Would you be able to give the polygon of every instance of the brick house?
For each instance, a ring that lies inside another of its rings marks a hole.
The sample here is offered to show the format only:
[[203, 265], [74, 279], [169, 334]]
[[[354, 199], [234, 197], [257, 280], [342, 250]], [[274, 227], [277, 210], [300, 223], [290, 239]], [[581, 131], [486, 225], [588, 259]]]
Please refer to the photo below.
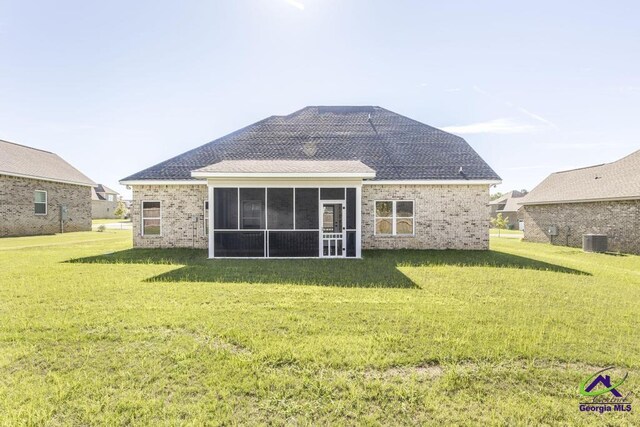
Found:
[[513, 190], [505, 194], [499, 198], [490, 202], [490, 216], [493, 218], [497, 217], [497, 213], [501, 213], [503, 218], [507, 221], [507, 228], [513, 230], [519, 230], [519, 222], [522, 218], [520, 213], [521, 207], [519, 204], [525, 194], [517, 190]]
[[93, 219], [111, 219], [116, 218], [115, 211], [119, 202], [119, 193], [102, 184], [98, 184], [92, 188], [91, 207], [91, 214]]
[[362, 249], [456, 249], [487, 250], [489, 240], [489, 187], [501, 179], [463, 139], [379, 107], [344, 107], [307, 107], [288, 115], [270, 117], [121, 180], [133, 190], [132, 216], [135, 247], [187, 247], [208, 248], [210, 258], [233, 257], [343, 257], [360, 258]]
[[581, 247], [583, 234], [607, 234], [609, 250], [628, 253], [640, 254], [640, 150], [614, 162], [577, 169], [553, 173], [532, 190], [521, 202], [523, 216], [525, 224], [524, 239], [535, 242], [543, 242], [566, 246]]
[[83, 174], [54, 153], [0, 140], [0, 237], [13, 236], [50, 234], [62, 232], [91, 230], [91, 189], [95, 184]]

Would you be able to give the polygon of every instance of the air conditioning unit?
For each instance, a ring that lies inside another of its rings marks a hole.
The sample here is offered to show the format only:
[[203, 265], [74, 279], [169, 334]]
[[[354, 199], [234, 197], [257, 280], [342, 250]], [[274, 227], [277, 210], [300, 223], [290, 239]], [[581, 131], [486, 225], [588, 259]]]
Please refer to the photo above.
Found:
[[583, 251], [588, 252], [593, 252], [602, 253], [607, 252], [608, 248], [608, 242], [607, 235], [599, 234], [584, 234], [583, 237]]
[[548, 232], [549, 236], [557, 236], [558, 234], [557, 226], [555, 225], [550, 225], [548, 228]]

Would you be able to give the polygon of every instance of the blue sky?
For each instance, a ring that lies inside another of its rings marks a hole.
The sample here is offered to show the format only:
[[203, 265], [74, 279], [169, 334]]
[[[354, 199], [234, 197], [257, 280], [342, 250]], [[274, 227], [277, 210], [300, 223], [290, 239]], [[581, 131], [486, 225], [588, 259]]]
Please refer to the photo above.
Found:
[[640, 148], [640, 31], [638, 2], [522, 2], [327, 0], [133, 1], [0, 1], [0, 138], [56, 152], [96, 181], [124, 191], [117, 183], [121, 178], [270, 115], [290, 113], [306, 105], [378, 105], [463, 136], [504, 179], [497, 191], [533, 187], [552, 171], [611, 161]]

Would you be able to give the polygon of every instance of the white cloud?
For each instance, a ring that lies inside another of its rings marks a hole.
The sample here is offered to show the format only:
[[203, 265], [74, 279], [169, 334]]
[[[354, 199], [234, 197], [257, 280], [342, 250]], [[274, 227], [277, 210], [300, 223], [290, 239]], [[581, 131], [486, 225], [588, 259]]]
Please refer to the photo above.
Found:
[[557, 129], [557, 126], [552, 122], [539, 115], [533, 113], [529, 111], [522, 107], [518, 107], [517, 109], [524, 114], [536, 120], [552, 127], [552, 128]]
[[456, 134], [471, 134], [490, 133], [507, 134], [532, 132], [538, 130], [538, 128], [530, 124], [519, 122], [509, 118], [501, 118], [492, 120], [464, 125], [442, 127], [444, 131]]
[[286, 0], [287, 3], [292, 6], [300, 10], [304, 10], [305, 8], [304, 4], [296, 0]]

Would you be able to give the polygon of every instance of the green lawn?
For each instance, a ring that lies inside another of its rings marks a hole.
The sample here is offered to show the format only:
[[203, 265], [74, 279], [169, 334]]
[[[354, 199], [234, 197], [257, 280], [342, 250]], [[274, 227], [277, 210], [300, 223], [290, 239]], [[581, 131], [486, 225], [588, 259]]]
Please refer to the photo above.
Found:
[[111, 230], [54, 236], [0, 239], [0, 425], [58, 425], [295, 424], [340, 424], [551, 425], [640, 425], [640, 400], [632, 397], [632, 413], [579, 413], [578, 383], [600, 368], [613, 365], [630, 373], [620, 391], [640, 391], [640, 257], [587, 254], [575, 249], [521, 242], [515, 239], [493, 239], [491, 252], [366, 252], [364, 260], [320, 260], [208, 261], [201, 250], [130, 250], [130, 231]]
[[92, 225], [110, 224], [117, 223], [131, 223], [131, 219], [93, 219], [92, 221]]
[[497, 235], [498, 233], [503, 234], [510, 234], [523, 236], [523, 232], [519, 230], [514, 230], [502, 229], [500, 230], [495, 228], [491, 228], [493, 229], [490, 229], [490, 234], [494, 234]]

